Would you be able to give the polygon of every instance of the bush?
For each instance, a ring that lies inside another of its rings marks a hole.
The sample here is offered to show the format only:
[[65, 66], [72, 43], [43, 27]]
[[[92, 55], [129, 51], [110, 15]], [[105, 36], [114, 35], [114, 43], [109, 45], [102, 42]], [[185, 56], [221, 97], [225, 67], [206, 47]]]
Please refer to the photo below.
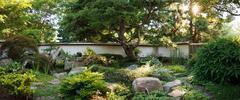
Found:
[[107, 65], [108, 63], [108, 59], [104, 56], [98, 55], [94, 52], [96, 51], [91, 50], [93, 49], [87, 48], [86, 52], [84, 52], [84, 56], [82, 57], [83, 61], [83, 64], [86, 65], [98, 64]]
[[191, 68], [193, 72], [194, 76], [197, 80], [205, 80], [212, 81], [218, 83], [238, 84], [240, 81], [240, 64], [239, 66], [240, 58], [240, 36], [236, 36], [238, 37], [230, 37], [220, 38], [216, 40], [209, 43], [202, 48], [197, 52], [196, 60], [194, 66]]
[[154, 92], [150, 92], [148, 95], [143, 93], [139, 93], [135, 94], [135, 96], [131, 99], [134, 100], [175, 100], [173, 98], [169, 97], [166, 96], [166, 93], [159, 91], [152, 91]]
[[130, 74], [127, 74], [131, 72], [128, 70], [120, 69], [105, 67], [93, 66], [92, 65], [91, 70], [95, 72], [99, 72], [104, 73], [104, 77], [107, 82], [116, 83], [118, 82], [123, 83], [126, 85], [131, 85], [132, 81], [134, 80], [134, 76], [128, 75]]
[[23, 54], [27, 52], [35, 53], [33, 54], [38, 53], [38, 48], [36, 43], [33, 39], [23, 36], [16, 36], [12, 37], [8, 39], [2, 44], [1, 51], [6, 50], [7, 50], [7, 53], [8, 57], [18, 61], [18, 60], [22, 60], [23, 56], [27, 56]]
[[35, 80], [35, 76], [30, 72], [26, 72], [8, 73], [4, 71], [7, 71], [3, 68], [0, 69], [0, 73], [3, 73], [1, 74], [0, 75], [0, 93], [3, 94], [11, 95], [24, 96], [29, 96], [34, 92], [30, 89], [31, 83], [31, 82]]
[[192, 91], [188, 91], [183, 97], [183, 100], [208, 100], [208, 98], [204, 95], [198, 91], [194, 90], [190, 90]]
[[63, 81], [61, 84], [60, 90], [64, 98], [67, 99], [73, 100], [74, 99], [81, 99], [86, 100], [84, 99], [89, 99], [92, 97], [90, 96], [97, 95], [106, 96], [106, 92], [108, 91], [106, 84], [106, 83], [103, 79], [103, 74], [102, 74], [95, 72], [94, 72], [87, 71], [80, 74], [72, 76], [69, 77], [64, 80]]
[[151, 57], [148, 57], [140, 58], [138, 63], [141, 64], [147, 64], [147, 62], [150, 66], [154, 66], [158, 67], [162, 66], [162, 64], [157, 58], [153, 57], [149, 56]]

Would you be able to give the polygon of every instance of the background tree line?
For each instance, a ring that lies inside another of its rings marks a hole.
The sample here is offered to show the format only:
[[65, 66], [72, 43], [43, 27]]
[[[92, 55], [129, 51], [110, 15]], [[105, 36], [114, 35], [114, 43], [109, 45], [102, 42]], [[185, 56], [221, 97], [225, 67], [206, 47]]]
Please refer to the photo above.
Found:
[[[173, 42], [183, 41], [198, 42], [205, 42], [227, 33], [224, 29], [225, 28], [224, 24], [233, 20], [233, 15], [239, 15], [237, 9], [239, 4], [239, 0], [228, 1], [230, 0], [150, 0], [0, 0], [0, 38], [5, 39], [15, 35], [22, 35], [34, 38], [38, 42], [54, 42], [56, 39], [56, 34], [59, 38], [60, 42], [115, 42], [121, 44], [127, 56], [131, 59], [136, 59], [136, 56], [134, 52], [137, 46], [141, 43], [148, 43], [156, 45], [163, 45], [173, 47], [175, 46]], [[228, 16], [224, 15], [224, 11], [228, 13]]]

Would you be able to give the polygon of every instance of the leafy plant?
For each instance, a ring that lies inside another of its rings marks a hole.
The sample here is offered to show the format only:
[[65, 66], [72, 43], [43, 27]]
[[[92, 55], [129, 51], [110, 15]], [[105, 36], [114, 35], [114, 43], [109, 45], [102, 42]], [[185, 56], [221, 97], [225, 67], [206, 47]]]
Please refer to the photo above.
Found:
[[20, 70], [21, 68], [21, 64], [17, 62], [14, 62], [12, 63], [7, 66], [5, 66], [6, 70], [6, 72], [11, 73], [12, 72], [16, 72]]
[[198, 91], [194, 90], [190, 90], [192, 91], [188, 91], [183, 97], [183, 100], [209, 100], [207, 97]]
[[193, 72], [195, 80], [196, 79], [200, 81], [205, 80], [214, 82], [219, 83], [238, 84], [240, 81], [240, 68], [239, 64], [240, 60], [240, 36], [236, 36], [234, 37], [225, 37], [212, 41], [206, 45], [197, 52], [196, 60], [194, 64], [191, 69]]
[[24, 95], [29, 96], [34, 92], [30, 89], [31, 83], [31, 82], [35, 80], [35, 76], [30, 72], [16, 73], [6, 73], [5, 71], [5, 74], [0, 75], [0, 93], [11, 95]]
[[148, 93], [150, 94], [139, 93], [135, 94], [133, 98], [131, 99], [134, 100], [175, 100], [173, 98], [166, 96], [166, 93], [159, 91], [154, 91], [152, 92]]
[[184, 66], [177, 65], [171, 65], [173, 66], [168, 66], [164, 67], [174, 72], [175, 73], [185, 73], [186, 72], [186, 68], [185, 70]]
[[61, 84], [60, 91], [65, 99], [89, 99], [94, 95], [102, 95], [104, 96], [108, 90], [106, 86], [106, 82], [103, 79], [103, 74], [95, 72], [86, 71], [86, 72], [81, 73], [77, 75], [71, 76], [65, 79]]
[[126, 100], [126, 97], [125, 96], [121, 96], [117, 95], [113, 92], [108, 92], [107, 95], [107, 100]]

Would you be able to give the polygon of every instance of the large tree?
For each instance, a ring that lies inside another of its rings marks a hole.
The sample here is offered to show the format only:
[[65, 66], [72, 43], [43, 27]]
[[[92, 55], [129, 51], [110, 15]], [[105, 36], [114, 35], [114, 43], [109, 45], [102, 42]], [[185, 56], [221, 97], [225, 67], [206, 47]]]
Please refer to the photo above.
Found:
[[92, 41], [97, 39], [102, 40], [106, 39], [109, 41], [117, 42], [121, 44], [127, 56], [131, 59], [136, 59], [136, 54], [135, 56], [134, 50], [139, 44], [141, 40], [141, 37], [145, 35], [146, 29], [148, 29], [151, 23], [156, 22], [162, 23], [159, 19], [159, 15], [172, 3], [176, 0], [77, 0], [77, 2], [71, 2], [65, 7], [67, 8], [65, 14], [66, 14], [62, 22], [61, 27], [61, 32], [62, 36], [66, 38], [74, 39], [81, 41]]
[[60, 0], [0, 0], [0, 39], [5, 39], [13, 36], [14, 35], [23, 35], [31, 37], [35, 39], [36, 41], [41, 42], [49, 42], [53, 40], [56, 30], [55, 32], [54, 25], [54, 20], [56, 23], [56, 19], [52, 18], [58, 13], [56, 11], [58, 7], [57, 6], [59, 1], [62, 1]]

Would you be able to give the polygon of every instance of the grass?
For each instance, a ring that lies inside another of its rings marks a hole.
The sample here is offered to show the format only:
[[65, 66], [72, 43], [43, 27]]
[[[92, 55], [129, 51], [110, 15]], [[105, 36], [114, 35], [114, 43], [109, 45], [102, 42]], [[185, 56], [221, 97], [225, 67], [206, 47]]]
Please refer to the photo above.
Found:
[[185, 67], [180, 65], [173, 65], [169, 66], [166, 66], [164, 67], [174, 72], [175, 73], [185, 73], [186, 71]]
[[36, 82], [40, 84], [35, 85], [36, 89], [34, 91], [33, 95], [34, 99], [41, 100], [61, 100], [59, 93], [60, 93], [59, 90], [59, 85], [53, 85], [48, 82], [54, 79], [54, 77], [53, 76], [39, 72], [34, 72], [34, 73], [36, 76], [37, 81]]

